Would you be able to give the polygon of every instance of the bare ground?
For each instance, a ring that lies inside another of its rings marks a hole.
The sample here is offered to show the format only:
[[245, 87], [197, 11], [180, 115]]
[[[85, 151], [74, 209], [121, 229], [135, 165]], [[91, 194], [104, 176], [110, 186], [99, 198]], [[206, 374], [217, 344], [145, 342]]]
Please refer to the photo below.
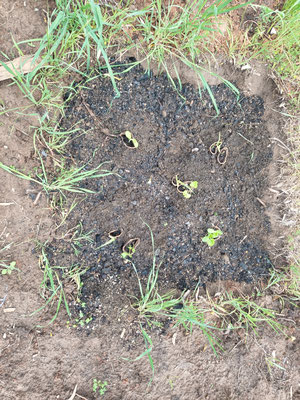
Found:
[[[109, 381], [105, 399], [164, 399], [168, 400], [203, 399], [264, 399], [268, 400], [299, 399], [299, 348], [297, 340], [299, 334], [292, 320], [299, 324], [299, 317], [293, 309], [288, 312], [285, 322], [292, 339], [277, 335], [267, 327], [261, 329], [258, 337], [252, 334], [247, 337], [242, 333], [224, 336], [225, 351], [216, 358], [200, 333], [195, 330], [190, 336], [171, 327], [163, 334], [159, 331], [152, 331], [153, 350], [152, 354], [155, 365], [155, 377], [151, 386], [147, 386], [151, 373], [150, 368], [145, 358], [136, 362], [125, 361], [122, 357], [133, 359], [144, 351], [144, 345], [133, 310], [126, 295], [120, 295], [120, 307], [110, 311], [112, 315], [103, 315], [92, 331], [66, 328], [66, 318], [62, 314], [58, 322], [45, 329], [35, 328], [38, 323], [45, 323], [50, 317], [46, 314], [37, 314], [29, 319], [28, 314], [44, 304], [38, 293], [41, 277], [37, 257], [32, 251], [36, 239], [44, 241], [53, 234], [52, 216], [43, 194], [37, 204], [33, 204], [36, 195], [29, 183], [0, 171], [0, 208], [1, 212], [0, 231], [5, 242], [13, 244], [7, 256], [16, 261], [21, 273], [0, 277], [0, 297], [6, 299], [0, 309], [1, 327], [1, 343], [0, 389], [1, 399], [38, 399], [69, 399], [76, 384], [78, 395], [93, 400], [92, 383], [93, 378]], [[0, 161], [30, 170], [35, 164], [32, 148], [32, 131], [29, 126], [37, 124], [34, 119], [13, 113], [1, 116], [0, 137]], [[1, 50], [11, 55], [12, 43], [8, 32], [12, 31], [16, 41], [39, 36], [45, 31], [45, 22], [42, 9], [47, 7], [45, 2], [27, 1], [25, 7], [23, 2], [15, 2], [9, 10], [6, 5], [0, 5], [1, 41]], [[265, 120], [270, 131], [274, 128], [271, 111], [275, 101], [269, 92], [275, 88], [267, 79], [265, 69], [258, 64], [251, 73], [244, 73], [243, 89], [251, 94], [261, 95], [266, 102]], [[8, 108], [27, 104], [25, 99], [15, 86], [9, 87], [7, 81], [0, 84], [0, 97]], [[263, 200], [268, 204], [271, 214], [278, 217], [278, 208], [271, 206], [274, 198], [267, 196]], [[266, 361], [273, 358], [284, 368], [268, 369]], [[277, 307], [275, 299], [270, 296], [261, 301], [267, 307]], [[210, 289], [212, 295], [221, 290], [224, 284], [220, 283]], [[270, 250], [276, 254], [276, 243], [270, 239]], [[270, 171], [270, 179], [278, 173], [275, 166]], [[244, 284], [238, 289], [246, 291], [253, 290]], [[274, 217], [274, 233], [279, 228]], [[274, 136], [281, 138], [281, 132], [274, 132]], [[231, 288], [229, 281], [225, 288]]]

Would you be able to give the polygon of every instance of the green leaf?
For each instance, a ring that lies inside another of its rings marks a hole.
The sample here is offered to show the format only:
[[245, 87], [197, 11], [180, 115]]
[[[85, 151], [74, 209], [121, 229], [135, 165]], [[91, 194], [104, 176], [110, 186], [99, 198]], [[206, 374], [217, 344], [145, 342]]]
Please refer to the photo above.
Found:
[[207, 232], [211, 234], [216, 232], [215, 231], [215, 230], [211, 228], [209, 228], [208, 227]]
[[125, 133], [124, 133], [127, 139], [131, 141], [133, 138], [133, 136], [131, 132], [129, 131], [125, 131]]
[[6, 275], [8, 272], [8, 270], [7, 269], [3, 269], [1, 272], [2, 275]]
[[185, 190], [182, 192], [182, 193], [184, 197], [184, 198], [189, 199], [191, 197], [191, 193], [189, 191]]
[[207, 243], [209, 241], [209, 237], [207, 236], [206, 236], [202, 238], [202, 242]]
[[190, 187], [194, 189], [196, 189], [198, 186], [198, 181], [193, 181], [190, 183]]
[[139, 145], [137, 140], [133, 138], [131, 140], [135, 148], [138, 148], [138, 144]]
[[209, 247], [211, 247], [215, 244], [215, 240], [214, 239], [210, 239], [210, 237], [207, 243]]

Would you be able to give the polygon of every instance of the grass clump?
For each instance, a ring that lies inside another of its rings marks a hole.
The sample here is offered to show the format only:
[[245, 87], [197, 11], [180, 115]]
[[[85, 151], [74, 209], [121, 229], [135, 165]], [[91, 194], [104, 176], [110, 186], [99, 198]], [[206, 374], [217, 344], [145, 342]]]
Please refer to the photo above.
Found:
[[70, 268], [52, 265], [49, 260], [44, 244], [41, 248], [41, 254], [39, 260], [39, 264], [43, 274], [43, 278], [40, 285], [41, 291], [41, 296], [45, 302], [41, 307], [30, 314], [29, 316], [32, 316], [48, 307], [46, 306], [54, 307], [55, 311], [53, 316], [46, 326], [52, 324], [56, 319], [63, 306], [70, 318], [71, 314], [68, 301], [65, 290], [66, 284], [71, 281], [76, 284], [77, 290], [77, 295], [79, 295], [82, 286], [81, 277], [87, 270], [79, 266], [71, 266]]
[[[211, 73], [208, 64], [213, 55], [210, 49], [214, 32], [220, 32], [218, 25], [220, 16], [242, 7], [250, 2], [233, 6], [233, 0], [216, 0], [208, 4], [207, 0], [190, 0], [182, 7], [172, 1], [165, 3], [160, 0], [154, 0], [147, 6], [138, 10], [133, 9], [132, 1], [100, 5], [93, 0], [68, 1], [56, 1], [56, 8], [49, 17], [47, 33], [41, 40], [32, 62], [35, 67], [29, 74], [25, 75], [7, 66], [4, 67], [14, 76], [15, 82], [26, 96], [36, 105], [44, 105], [47, 109], [51, 104], [61, 109], [62, 105], [58, 95], [54, 95], [53, 87], [60, 88], [55, 92], [62, 93], [62, 78], [75, 72], [87, 78], [91, 67], [96, 64], [101, 68], [105, 67], [114, 89], [116, 98], [120, 96], [113, 67], [110, 62], [109, 55], [119, 58], [134, 51], [139, 59], [134, 65], [145, 62], [149, 70], [153, 62], [157, 63], [160, 71], [165, 71], [175, 88], [181, 90], [181, 83], [176, 63], [180, 61], [197, 73], [202, 86], [207, 90], [218, 113], [218, 106], [205, 77], [207, 73]], [[239, 91], [228, 81], [219, 76], [237, 95]], [[20, 47], [24, 42], [14, 44], [19, 53], [23, 55]], [[178, 81], [177, 85], [173, 78], [172, 69]]]
[[250, 297], [244, 295], [236, 296], [231, 292], [224, 292], [217, 301], [212, 301], [210, 297], [209, 297], [212, 310], [222, 322], [222, 326], [226, 327], [230, 326], [230, 329], [245, 329], [247, 334], [251, 328], [256, 335], [258, 332], [258, 328], [260, 324], [265, 323], [269, 325], [276, 333], [283, 332], [283, 327], [278, 321], [278, 314], [274, 310], [263, 307], [258, 304]]
[[193, 327], [199, 327], [207, 339], [215, 354], [217, 354], [216, 347], [222, 348], [213, 331], [219, 328], [206, 322], [206, 310], [201, 310], [194, 302], [185, 302], [184, 297], [184, 293], [179, 296], [173, 291], [160, 295], [157, 283], [161, 263], [157, 263], [155, 248], [154, 237], [150, 226], [146, 224], [150, 232], [153, 252], [152, 261], [152, 266], [150, 270], [145, 289], [143, 286], [134, 263], [131, 263], [136, 274], [138, 281], [140, 296], [135, 298], [135, 302], [131, 305], [139, 312], [139, 325], [145, 342], [146, 350], [132, 361], [136, 361], [147, 355], [152, 372], [152, 377], [149, 382], [150, 384], [154, 376], [154, 363], [151, 355], [153, 344], [150, 336], [147, 331], [147, 327], [150, 328], [153, 326], [162, 327], [161, 320], [167, 318], [174, 322], [174, 326], [181, 326], [191, 333]]
[[300, 300], [300, 267], [299, 263], [295, 263], [294, 265], [288, 266], [280, 270], [274, 269], [270, 271], [270, 277], [267, 285], [264, 290], [271, 290], [281, 302], [283, 307], [285, 304], [285, 302], [291, 303], [295, 306], [299, 306]]
[[260, 22], [252, 39], [253, 53], [252, 58], [261, 55], [269, 62], [271, 66], [279, 75], [283, 79], [287, 79], [294, 80], [299, 79], [300, 69], [299, 60], [300, 46], [299, 42], [300, 30], [300, 2], [296, 0], [286, 2], [282, 11], [268, 9], [267, 7], [262, 7]]
[[86, 165], [79, 167], [72, 167], [68, 169], [61, 167], [58, 176], [50, 180], [43, 163], [41, 159], [42, 172], [36, 172], [35, 177], [26, 174], [12, 166], [8, 166], [0, 162], [0, 168], [18, 177], [32, 182], [42, 187], [43, 190], [48, 194], [52, 192], [57, 192], [64, 193], [62, 192], [85, 193], [95, 193], [91, 190], [80, 186], [85, 180], [102, 178], [106, 176], [114, 174], [113, 172], [107, 170], [101, 169], [106, 162], [102, 163], [95, 168], [90, 170], [86, 170]]
[[300, 66], [299, 60], [300, 46], [299, 42], [300, 32], [300, 0], [288, 0], [284, 4], [281, 10], [277, 9], [272, 9], [264, 5], [258, 5], [254, 4], [250, 6], [259, 13], [258, 22], [254, 21], [254, 32], [252, 35], [253, 25], [251, 24], [246, 32], [241, 32], [237, 35], [229, 30], [227, 43], [229, 55], [233, 57], [239, 64], [244, 64], [254, 59], [266, 61], [270, 67], [275, 73], [279, 85], [290, 99], [292, 106], [298, 109], [300, 104], [299, 88]]

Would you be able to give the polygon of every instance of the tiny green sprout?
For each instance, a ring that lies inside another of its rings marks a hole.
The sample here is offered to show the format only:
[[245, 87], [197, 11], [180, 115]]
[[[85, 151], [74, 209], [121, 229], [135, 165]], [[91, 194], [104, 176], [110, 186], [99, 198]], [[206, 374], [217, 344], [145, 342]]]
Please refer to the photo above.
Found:
[[189, 188], [196, 189], [198, 188], [198, 181], [192, 181], [193, 182], [190, 182], [189, 186], [191, 187]]
[[218, 229], [219, 230], [213, 230], [215, 229], [208, 228], [207, 230], [208, 234], [204, 237], [202, 238], [202, 242], [207, 243], [208, 246], [211, 247], [215, 244], [215, 242], [223, 233], [222, 231]]
[[186, 181], [184, 182], [178, 179], [178, 178], [177, 174], [172, 180], [172, 184], [176, 187], [178, 192], [182, 194], [184, 198], [188, 199], [192, 196], [194, 189], [197, 189], [198, 187], [198, 181]]
[[19, 269], [14, 266], [16, 266], [16, 262], [14, 261], [12, 262], [8, 265], [4, 263], [0, 263], [0, 266], [5, 267], [1, 270], [1, 274], [4, 275], [11, 275], [11, 274], [14, 270], [19, 271]]
[[136, 251], [136, 249], [139, 245], [140, 243], [140, 239], [138, 238], [133, 238], [135, 239], [131, 239], [122, 247], [122, 251], [121, 255], [123, 259], [127, 260], [128, 258], [132, 258], [132, 257]]
[[123, 251], [121, 254], [122, 258], [126, 259], [129, 258], [127, 257], [132, 258], [133, 254], [134, 256], [135, 251], [136, 251], [134, 246], [128, 246], [128, 251]]
[[186, 190], [185, 189], [182, 193], [183, 197], [187, 199], [188, 199], [192, 196], [191, 195], [190, 191]]
[[127, 139], [128, 139], [129, 143], [129, 147], [139, 148], [138, 147], [139, 145], [137, 140], [135, 139], [130, 131], [125, 131], [124, 134]]
[[107, 390], [108, 381], [104, 381], [102, 382], [101, 380], [93, 379], [93, 392], [96, 393], [98, 392], [100, 396], [103, 396]]

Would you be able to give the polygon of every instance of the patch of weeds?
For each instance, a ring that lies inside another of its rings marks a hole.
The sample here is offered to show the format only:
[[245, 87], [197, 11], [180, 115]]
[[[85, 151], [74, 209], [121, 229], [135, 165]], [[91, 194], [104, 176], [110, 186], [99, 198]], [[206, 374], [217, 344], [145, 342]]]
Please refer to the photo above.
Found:
[[299, 43], [300, 29], [300, 4], [298, 0], [287, 1], [282, 11], [267, 10], [267, 19], [262, 17], [261, 22], [257, 28], [256, 33], [252, 39], [252, 50], [256, 58], [259, 55], [265, 58], [270, 64], [272, 69], [276, 71], [282, 79], [293, 80], [298, 81], [300, 72], [299, 57], [300, 47]]
[[188, 199], [191, 198], [191, 197], [194, 192], [194, 190], [198, 188], [198, 181], [180, 181], [177, 175], [172, 179], [172, 185], [176, 187], [178, 192], [182, 194], [184, 198]]
[[44, 243], [41, 247], [41, 254], [39, 260], [39, 264], [43, 274], [43, 278], [40, 285], [41, 291], [41, 296], [45, 302], [41, 307], [30, 314], [30, 317], [43, 310], [48, 306], [54, 306], [55, 311], [53, 316], [49, 322], [45, 325], [47, 326], [54, 322], [63, 305], [69, 317], [71, 317], [68, 301], [66, 296], [65, 289], [67, 282], [73, 281], [77, 287], [77, 295], [79, 295], [82, 286], [81, 275], [85, 273], [87, 270], [79, 266], [71, 266], [70, 268], [58, 266], [53, 266], [48, 259]]
[[226, 292], [219, 297], [219, 299], [214, 303], [210, 297], [209, 298], [213, 313], [214, 312], [220, 320], [223, 320], [223, 326], [232, 329], [245, 329], [246, 333], [248, 333], [250, 328], [256, 335], [259, 324], [264, 323], [268, 324], [276, 333], [283, 333], [283, 326], [278, 321], [278, 314], [274, 310], [259, 306], [255, 301], [243, 295], [239, 297], [235, 297], [232, 292]]
[[[205, 73], [209, 72], [213, 75], [206, 66], [207, 60], [213, 54], [210, 50], [211, 43], [213, 39], [213, 32], [220, 32], [218, 25], [218, 21], [221, 15], [226, 14], [233, 10], [244, 6], [244, 4], [233, 6], [231, 0], [214, 1], [209, 4], [204, 0], [187, 1], [183, 7], [170, 3], [165, 3], [160, 0], [156, 0], [151, 2], [149, 6], [143, 9], [141, 15], [135, 20], [133, 20], [129, 29], [129, 44], [121, 52], [134, 47], [142, 56], [142, 62], [147, 62], [149, 71], [152, 62], [158, 63], [159, 69], [165, 71], [174, 87], [180, 91], [181, 87], [181, 82], [176, 62], [181, 61], [189, 68], [196, 72], [202, 85], [208, 92], [216, 111], [219, 112], [214, 96], [205, 78]], [[238, 91], [231, 83], [220, 77], [237, 95]], [[178, 80], [179, 88], [172, 77], [171, 69], [173, 69]], [[167, 60], [172, 60], [172, 66], [169, 67]], [[133, 36], [138, 36], [138, 40], [132, 40]]]
[[[214, 32], [222, 33], [218, 27], [220, 16], [245, 6], [248, 2], [232, 6], [233, 0], [216, 0], [209, 3], [204, 0], [188, 0], [184, 7], [172, 3], [167, 4], [159, 0], [154, 0], [148, 5], [142, 9], [137, 10], [132, 1], [113, 3], [107, 3], [100, 6], [93, 0], [82, 2], [56, 2], [56, 8], [49, 17], [47, 34], [39, 41], [39, 47], [32, 61], [33, 70], [26, 75], [10, 67], [4, 66], [14, 77], [14, 82], [31, 102], [36, 105], [43, 105], [47, 108], [54, 106], [61, 110], [62, 106], [60, 96], [63, 89], [61, 83], [65, 75], [76, 73], [88, 78], [87, 74], [81, 71], [89, 71], [95, 59], [101, 70], [100, 57], [104, 64], [108, 75], [112, 82], [116, 97], [120, 96], [116, 81], [116, 75], [110, 62], [108, 54], [113, 53], [116, 58], [127, 53], [133, 49], [140, 55], [140, 60], [132, 65], [147, 62], [149, 71], [152, 62], [158, 63], [160, 69], [166, 72], [171, 82], [176, 89], [181, 89], [181, 83], [176, 63], [180, 61], [196, 72], [203, 87], [208, 91], [215, 109], [219, 112], [213, 93], [209, 86], [205, 77], [206, 72], [216, 76], [207, 66], [209, 60], [213, 55], [211, 50]], [[223, 78], [218, 77], [238, 95], [239, 93], [236, 87]], [[19, 46], [32, 40], [15, 43], [16, 48], [21, 55], [23, 54]], [[175, 83], [171, 73], [173, 69], [180, 85]], [[166, 60], [172, 60], [171, 68]]]
[[13, 271], [17, 271], [20, 272], [20, 270], [16, 267], [16, 263], [17, 262], [13, 261], [8, 264], [7, 261], [3, 260], [4, 261], [0, 260], [1, 274], [4, 275], [11, 275]]
[[300, 47], [299, 43], [300, 31], [300, 4], [299, 0], [288, 0], [284, 4], [281, 10], [274, 10], [264, 5], [258, 5], [254, 4], [249, 7], [260, 10], [260, 17], [255, 26], [255, 31], [253, 35], [247, 33], [239, 35], [229, 31], [229, 35], [228, 46], [230, 55], [236, 59], [239, 64], [243, 64], [247, 63], [253, 59], [265, 60], [280, 79], [279, 84], [286, 94], [297, 111], [300, 102], [299, 79], [300, 72], [299, 55]]
[[294, 265], [288, 266], [280, 270], [276, 269], [272, 269], [270, 272], [270, 277], [264, 291], [271, 290], [281, 302], [283, 307], [286, 301], [294, 305], [294, 306], [298, 306], [300, 301], [300, 267], [299, 263]]
[[202, 242], [207, 243], [208, 246], [210, 247], [214, 246], [216, 240], [220, 238], [220, 237], [223, 233], [221, 230], [217, 229], [217, 230], [210, 228], [208, 228], [207, 231], [207, 235], [202, 238]]
[[93, 230], [92, 230], [88, 232], [84, 232], [84, 230], [81, 221], [74, 229], [73, 227], [73, 232], [68, 240], [70, 242], [76, 256], [78, 256], [80, 253], [84, 244], [84, 243], [88, 243], [93, 244], [94, 240], [92, 236]]
[[195, 327], [199, 327], [207, 339], [215, 354], [217, 354], [216, 347], [222, 348], [213, 331], [219, 328], [207, 323], [205, 318], [206, 312], [196, 307], [195, 303], [191, 302], [185, 302], [183, 294], [177, 297], [175, 291], [170, 291], [164, 294], [160, 294], [157, 283], [159, 271], [162, 261], [158, 265], [156, 257], [154, 237], [151, 229], [149, 225], [145, 223], [150, 232], [152, 247], [152, 266], [150, 270], [145, 288], [144, 289], [135, 265], [132, 261], [131, 264], [137, 277], [139, 288], [140, 296], [135, 298], [135, 302], [131, 305], [138, 311], [140, 321], [139, 323], [141, 332], [145, 342], [146, 350], [135, 359], [130, 361], [136, 361], [147, 355], [149, 361], [152, 373], [152, 377], [149, 382], [150, 385], [154, 376], [154, 364], [151, 353], [153, 346], [151, 338], [143, 324], [144, 320], [150, 329], [152, 326], [161, 327], [160, 318], [167, 318], [173, 320], [176, 326], [181, 326], [190, 331]]
[[99, 395], [102, 396], [106, 393], [107, 389], [108, 382], [106, 381], [102, 381], [95, 378], [93, 380], [93, 391], [94, 393]]
[[194, 301], [192, 300], [187, 302], [183, 302], [183, 307], [176, 312], [173, 316], [176, 322], [176, 326], [181, 326], [187, 331], [191, 332], [196, 327], [200, 328], [202, 332], [208, 341], [215, 355], [217, 355], [217, 351], [216, 346], [219, 350], [223, 350], [220, 342], [213, 332], [220, 329], [213, 324], [207, 323], [206, 314], [211, 312], [211, 310], [202, 308]]
[[113, 172], [101, 168], [107, 162], [102, 163], [97, 167], [87, 171], [87, 165], [80, 167], [72, 167], [68, 169], [60, 168], [58, 176], [50, 180], [50, 183], [43, 161], [41, 164], [42, 172], [36, 172], [34, 177], [31, 176], [24, 173], [13, 166], [8, 166], [0, 162], [0, 168], [22, 179], [30, 181], [42, 187], [43, 190], [48, 194], [51, 192], [59, 192], [63, 193], [64, 191], [76, 193], [95, 193], [94, 191], [80, 186], [84, 181], [91, 179], [96, 179], [111, 175], [118, 175]]
[[[13, 271], [17, 271], [20, 272], [20, 270], [16, 267], [16, 263], [15, 261], [11, 261], [11, 262], [4, 259], [0, 258], [0, 262], [1, 274], [4, 275], [11, 275]], [[12, 243], [6, 244], [5, 246], [5, 240], [2, 240], [0, 241], [1, 245], [0, 250], [0, 254], [6, 252], [11, 247]], [[1, 239], [5, 231], [5, 228], [2, 233], [0, 235], [0, 239]]]
[[81, 309], [79, 312], [78, 318], [75, 318], [75, 323], [73, 323], [72, 327], [76, 327], [78, 326], [83, 327], [88, 324], [88, 323], [92, 321], [92, 317], [86, 317]]

